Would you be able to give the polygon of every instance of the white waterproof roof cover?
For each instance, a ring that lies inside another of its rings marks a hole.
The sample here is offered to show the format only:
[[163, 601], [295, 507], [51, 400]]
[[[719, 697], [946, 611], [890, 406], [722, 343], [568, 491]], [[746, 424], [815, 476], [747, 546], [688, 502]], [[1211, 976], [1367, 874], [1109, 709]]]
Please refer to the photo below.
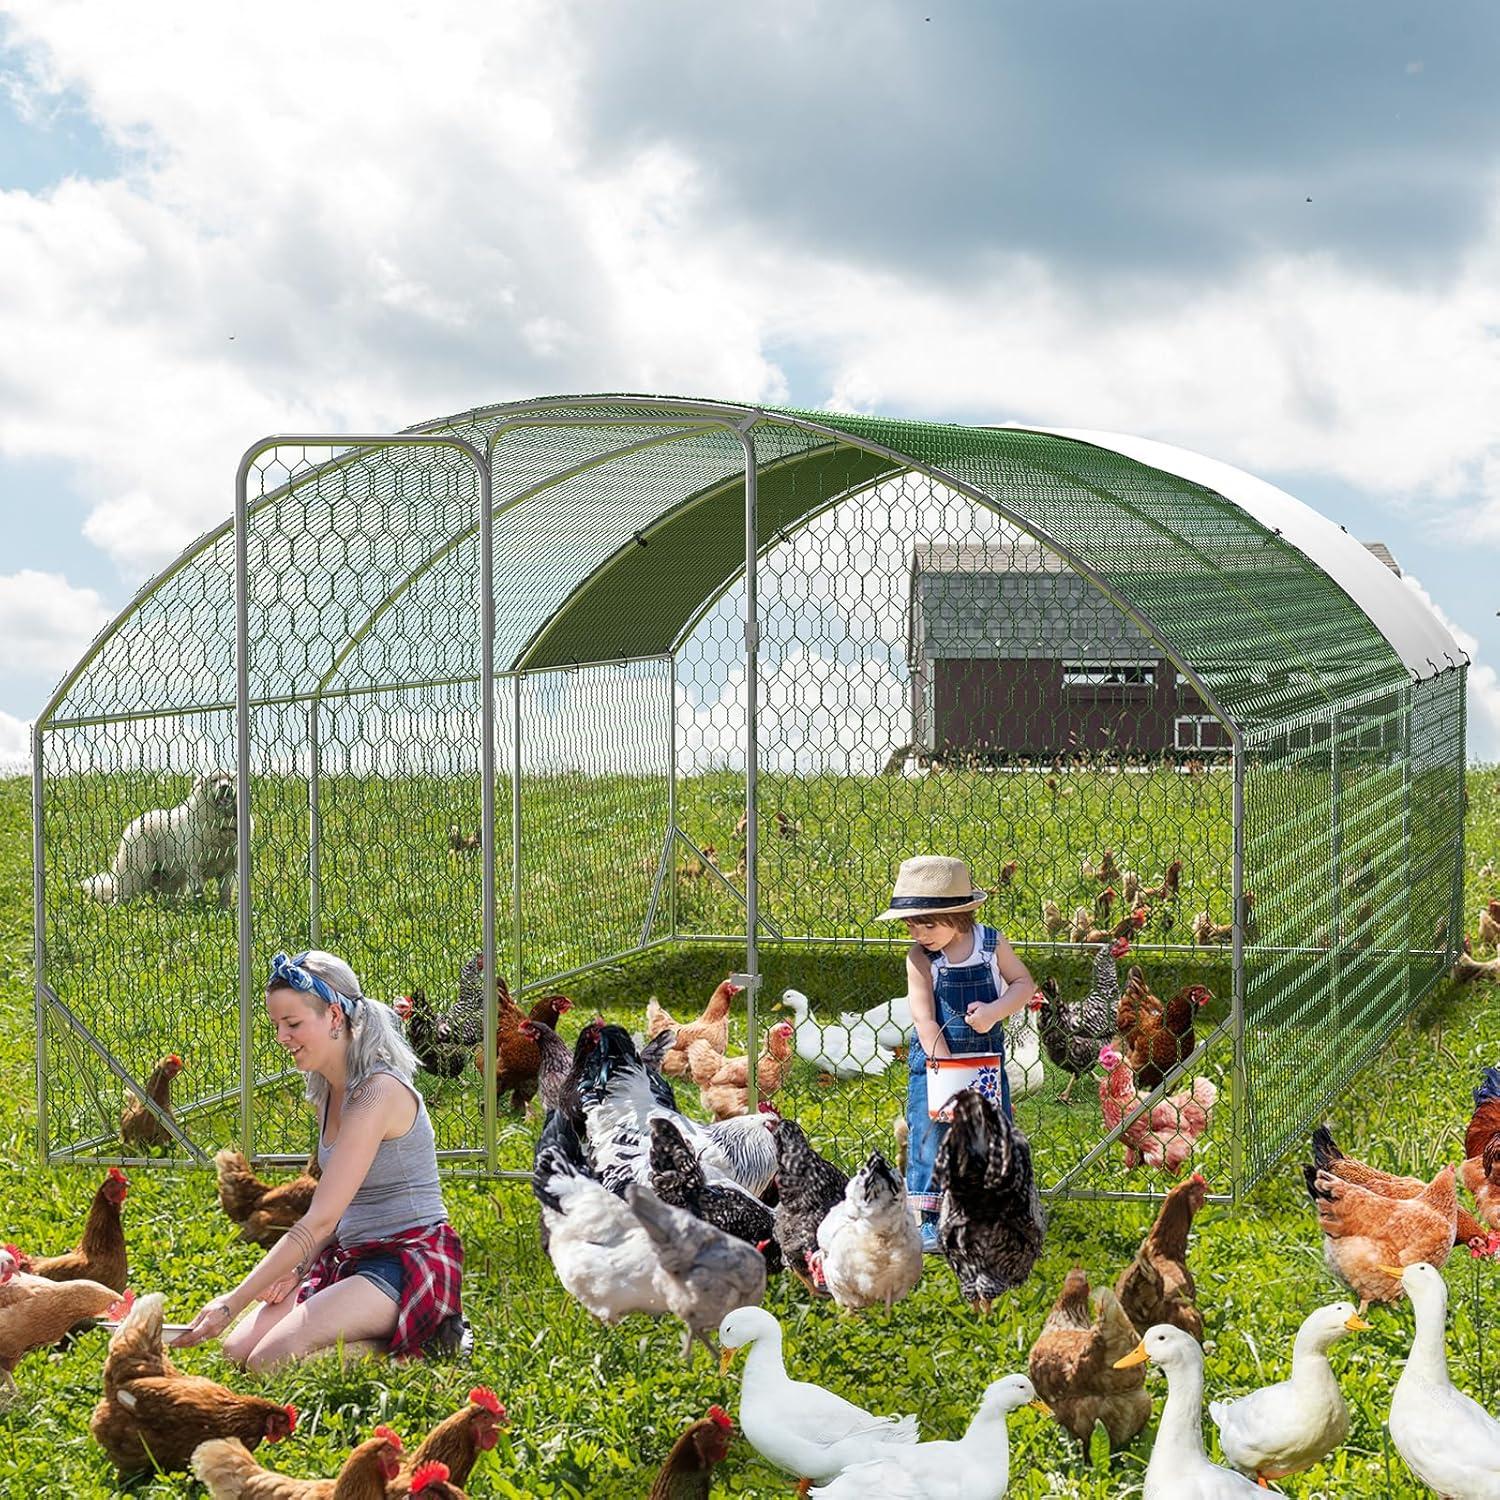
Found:
[[1266, 481], [1226, 463], [1177, 446], [1137, 436], [1091, 430], [1006, 423], [1007, 427], [1072, 439], [1115, 452], [1215, 491], [1298, 549], [1348, 593], [1380, 631], [1415, 677], [1424, 678], [1469, 660], [1446, 627], [1416, 591], [1385, 566], [1357, 539], [1314, 509]]

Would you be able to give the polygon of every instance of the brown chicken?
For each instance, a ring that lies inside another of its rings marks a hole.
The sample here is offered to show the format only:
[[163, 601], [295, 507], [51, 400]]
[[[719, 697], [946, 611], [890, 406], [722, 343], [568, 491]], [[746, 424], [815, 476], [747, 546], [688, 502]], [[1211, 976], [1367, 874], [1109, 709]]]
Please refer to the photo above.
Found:
[[8, 1248], [0, 1253], [0, 1391], [14, 1390], [13, 1372], [20, 1359], [29, 1352], [50, 1347], [81, 1322], [103, 1315], [120, 1315], [126, 1306], [117, 1290], [90, 1280], [54, 1281], [17, 1270], [18, 1257]]
[[1500, 898], [1488, 900], [1484, 909], [1479, 913], [1478, 924], [1478, 938], [1479, 942], [1492, 948], [1500, 949]]
[[[572, 1008], [573, 1002], [566, 994], [547, 995], [533, 1004], [528, 1014], [524, 1015], [507, 993], [497, 994], [496, 1040], [497, 1054], [496, 1070], [497, 1100], [510, 1093], [512, 1110], [519, 1112], [528, 1108], [537, 1093], [542, 1057], [535, 1037], [521, 1029], [527, 1018], [555, 1029], [561, 1016]], [[474, 1057], [475, 1067], [483, 1073], [483, 1048]]]
[[251, 1451], [263, 1441], [278, 1442], [295, 1431], [297, 1409], [258, 1397], [241, 1396], [214, 1381], [173, 1371], [161, 1348], [162, 1295], [154, 1294], [138, 1299], [111, 1341], [111, 1355], [116, 1341], [126, 1334], [133, 1358], [148, 1366], [155, 1353], [167, 1373], [122, 1377], [120, 1367], [106, 1383], [106, 1394], [91, 1416], [90, 1431], [122, 1476], [150, 1469], [187, 1472], [196, 1447], [212, 1438], [237, 1437]]
[[[688, 1050], [689, 1068], [693, 1081], [698, 1085], [701, 1104], [717, 1121], [747, 1114], [749, 1107], [749, 1057], [724, 1058], [701, 1039], [692, 1043]], [[755, 1063], [758, 1099], [768, 1099], [780, 1089], [792, 1066], [794, 1028], [791, 1022], [778, 1022], [767, 1030], [761, 1055]]]
[[388, 1482], [398, 1476], [402, 1446], [400, 1437], [386, 1426], [377, 1426], [372, 1437], [354, 1448], [334, 1479], [297, 1479], [263, 1468], [238, 1438], [212, 1439], [200, 1444], [191, 1455], [191, 1471], [207, 1487], [214, 1500], [385, 1500]]
[[[173, 1139], [169, 1131], [135, 1093], [129, 1093], [121, 1117], [121, 1134], [125, 1144], [146, 1147], [170, 1145]], [[184, 1066], [180, 1056], [174, 1053], [161, 1058], [150, 1073], [145, 1086], [150, 1099], [168, 1116], [172, 1115], [170, 1099], [172, 1082]]]
[[103, 1384], [105, 1397], [112, 1399], [120, 1387], [128, 1381], [148, 1377], [173, 1376], [179, 1373], [166, 1351], [162, 1339], [162, 1297], [157, 1293], [141, 1301], [152, 1304], [143, 1308], [138, 1316], [132, 1316], [136, 1299], [128, 1292], [123, 1302], [123, 1311], [117, 1314], [111, 1308], [111, 1315], [122, 1319], [110, 1338], [103, 1369]]
[[306, 1169], [295, 1178], [276, 1184], [264, 1182], [255, 1175], [247, 1159], [238, 1151], [226, 1147], [215, 1154], [214, 1160], [218, 1179], [218, 1197], [228, 1219], [240, 1226], [240, 1237], [246, 1241], [264, 1246], [273, 1246], [288, 1229], [308, 1212], [321, 1172], [315, 1151], [309, 1158]]
[[726, 1458], [733, 1433], [732, 1423], [724, 1409], [714, 1404], [703, 1419], [694, 1422], [680, 1435], [656, 1477], [646, 1500], [709, 1500], [713, 1469]]
[[521, 1033], [536, 1043], [541, 1061], [537, 1080], [539, 1096], [544, 1110], [556, 1110], [562, 1102], [562, 1093], [573, 1063], [572, 1049], [551, 1026], [527, 1018], [521, 1024]]
[[78, 1249], [57, 1256], [33, 1258], [22, 1263], [21, 1269], [56, 1282], [90, 1280], [115, 1289], [117, 1293], [124, 1293], [128, 1277], [127, 1251], [120, 1210], [128, 1191], [128, 1178], [121, 1168], [111, 1167], [96, 1193], [84, 1226]]
[[1049, 937], [1054, 939], [1068, 926], [1068, 922], [1057, 902], [1050, 898], [1045, 898], [1042, 903], [1042, 917], [1044, 927]]
[[467, 1500], [465, 1493], [459, 1486], [451, 1482], [447, 1465], [441, 1462], [433, 1461], [421, 1465], [412, 1473], [409, 1495], [421, 1495], [422, 1500]]
[[1139, 966], [1131, 966], [1116, 1009], [1116, 1024], [1139, 1091], [1145, 1094], [1158, 1087], [1177, 1066], [1191, 1055], [1195, 1046], [1194, 1028], [1198, 1011], [1214, 997], [1206, 987], [1196, 984], [1183, 987], [1165, 1005], [1150, 989]]
[[1151, 1228], [1134, 1257], [1116, 1281], [1115, 1294], [1128, 1317], [1142, 1336], [1154, 1324], [1169, 1323], [1203, 1342], [1203, 1319], [1196, 1305], [1196, 1284], [1187, 1264], [1188, 1235], [1195, 1217], [1206, 1201], [1206, 1182], [1196, 1173], [1168, 1193]]
[[1195, 914], [1192, 924], [1192, 932], [1194, 940], [1199, 946], [1207, 946], [1230, 943], [1233, 936], [1233, 923], [1216, 923], [1207, 909]]
[[1468, 982], [1478, 979], [1493, 981], [1500, 981], [1500, 957], [1486, 961], [1476, 959], [1466, 950], [1459, 953], [1452, 971], [1452, 978], [1459, 982]]
[[1394, 1199], [1346, 1181], [1309, 1163], [1304, 1165], [1304, 1179], [1324, 1236], [1324, 1257], [1330, 1269], [1359, 1295], [1361, 1316], [1371, 1301], [1392, 1302], [1404, 1295], [1400, 1280], [1385, 1269], [1425, 1261], [1441, 1270], [1453, 1248], [1457, 1222], [1456, 1174], [1453, 1165], [1445, 1166], [1414, 1198]]
[[1473, 1092], [1474, 1110], [1465, 1133], [1464, 1153], [1466, 1158], [1481, 1157], [1493, 1138], [1500, 1134], [1500, 1067], [1486, 1067], [1482, 1071], [1479, 1087]]
[[1492, 1137], [1480, 1155], [1466, 1159], [1461, 1168], [1461, 1178], [1465, 1186], [1475, 1199], [1479, 1217], [1490, 1230], [1500, 1230], [1500, 1136]]
[[648, 1041], [655, 1038], [664, 1030], [672, 1028], [675, 1033], [671, 1045], [663, 1056], [661, 1071], [668, 1076], [685, 1076], [688, 1072], [687, 1051], [694, 1041], [703, 1040], [716, 1052], [722, 1054], [727, 1047], [728, 1031], [728, 1013], [734, 997], [744, 988], [726, 980], [718, 985], [701, 1015], [693, 1022], [679, 1025], [654, 997], [648, 998], [646, 1014], [646, 1033]]
[[1137, 1346], [1139, 1334], [1114, 1293], [1107, 1288], [1099, 1289], [1096, 1308], [1090, 1309], [1090, 1285], [1084, 1270], [1076, 1267], [1068, 1274], [1061, 1292], [1029, 1354], [1028, 1372], [1038, 1396], [1050, 1407], [1054, 1418], [1087, 1450], [1096, 1422], [1104, 1424], [1113, 1450], [1130, 1442], [1150, 1420], [1153, 1402], [1145, 1390], [1144, 1365], [1118, 1371], [1113, 1365]]
[[1141, 899], [1160, 902], [1175, 902], [1178, 898], [1183, 861], [1177, 858], [1169, 865], [1160, 882], [1154, 886], [1144, 887], [1138, 893]]
[[400, 1500], [411, 1492], [414, 1475], [425, 1465], [435, 1462], [445, 1465], [451, 1482], [458, 1485], [466, 1483], [480, 1453], [495, 1448], [501, 1429], [508, 1424], [506, 1409], [491, 1390], [485, 1387], [475, 1387], [469, 1392], [466, 1404], [432, 1429], [417, 1448], [402, 1462], [399, 1473], [388, 1486], [389, 1500]]
[[[1316, 1127], [1311, 1138], [1315, 1167], [1345, 1181], [1367, 1189], [1383, 1197], [1404, 1200], [1416, 1197], [1429, 1185], [1418, 1178], [1387, 1173], [1345, 1155], [1334, 1142], [1328, 1126]], [[1457, 1208], [1455, 1227], [1455, 1243], [1469, 1244], [1474, 1239], [1485, 1240], [1485, 1230], [1461, 1204]], [[1484, 1171], [1479, 1163], [1481, 1179]]]

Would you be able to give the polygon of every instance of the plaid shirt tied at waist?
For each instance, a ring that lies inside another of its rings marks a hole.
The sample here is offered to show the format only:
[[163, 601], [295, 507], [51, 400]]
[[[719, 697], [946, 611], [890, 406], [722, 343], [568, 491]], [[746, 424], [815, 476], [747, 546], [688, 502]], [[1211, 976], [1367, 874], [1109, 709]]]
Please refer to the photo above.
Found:
[[404, 1279], [388, 1354], [397, 1359], [420, 1355], [445, 1321], [461, 1312], [462, 1243], [450, 1224], [445, 1222], [354, 1246], [328, 1245], [314, 1262], [298, 1293], [299, 1302], [357, 1272], [360, 1258], [394, 1254], [400, 1261]]

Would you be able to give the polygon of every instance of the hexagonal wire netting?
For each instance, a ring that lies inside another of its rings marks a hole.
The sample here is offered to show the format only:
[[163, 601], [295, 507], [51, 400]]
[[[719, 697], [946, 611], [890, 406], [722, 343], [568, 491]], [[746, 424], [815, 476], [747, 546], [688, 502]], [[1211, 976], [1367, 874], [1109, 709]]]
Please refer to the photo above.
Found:
[[[523, 1005], [560, 986], [639, 1030], [652, 989], [684, 1019], [731, 969], [753, 979], [730, 1046], [756, 1055], [771, 1019], [792, 1018], [795, 1044], [775, 1101], [846, 1165], [888, 1135], [906, 1092], [899, 1047], [903, 939], [876, 921], [901, 857], [924, 851], [960, 853], [991, 895], [982, 912], [1068, 1000], [1085, 994], [1103, 940], [1128, 932], [1145, 988], [1166, 999], [1199, 983], [1211, 994], [1184, 1033], [1134, 1023], [1111, 1037], [1136, 1068], [1060, 1067], [1056, 1018], [1027, 1012], [1006, 1027], [1013, 1096], [1051, 1193], [1156, 1194], [1191, 1163], [1225, 1196], [1263, 1176], [1453, 959], [1461, 862], [1463, 663], [1414, 679], [1368, 616], [1301, 552], [1216, 492], [1103, 448], [1059, 437], [617, 396], [489, 408], [393, 439], [271, 439], [246, 456], [243, 517], [207, 537], [147, 588], [70, 674], [36, 728], [38, 1077], [43, 1151], [52, 1159], [201, 1161], [228, 1142], [267, 1162], [301, 1160], [314, 1124], [260, 1014], [261, 976], [274, 949], [324, 945], [348, 957], [371, 995], [463, 1009], [469, 1045], [421, 1073], [445, 1162], [476, 1172], [525, 1167], [535, 1126], [490, 1090], [499, 977]], [[184, 1071], [162, 1087], [152, 1071], [172, 1053]]]

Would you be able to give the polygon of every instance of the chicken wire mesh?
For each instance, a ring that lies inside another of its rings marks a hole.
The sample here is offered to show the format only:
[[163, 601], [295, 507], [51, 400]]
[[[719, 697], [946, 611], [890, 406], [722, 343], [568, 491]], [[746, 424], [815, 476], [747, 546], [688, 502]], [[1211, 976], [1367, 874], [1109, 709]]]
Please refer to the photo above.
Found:
[[[234, 532], [213, 533], [143, 593], [66, 682], [38, 727], [38, 1063], [44, 1149], [51, 1155], [136, 1160], [120, 1138], [120, 1092], [143, 1093], [158, 1057], [180, 1054], [165, 1156], [198, 1160], [233, 1139], [264, 1160], [301, 1160], [313, 1136], [299, 1086], [259, 1017], [259, 975], [274, 948], [325, 945], [347, 956], [373, 996], [421, 995], [435, 1014], [473, 999], [473, 955], [485, 947], [485, 870], [494, 886], [492, 963], [523, 1005], [560, 986], [639, 1029], [651, 988], [687, 1020], [730, 968], [753, 972], [754, 1013], [736, 1011], [730, 1050], [758, 1050], [772, 1020], [792, 1019], [794, 1048], [775, 1100], [841, 1161], [885, 1145], [907, 1083], [890, 1002], [905, 989], [900, 940], [876, 921], [900, 858], [924, 850], [960, 853], [992, 896], [981, 911], [1073, 1005], [1089, 992], [1102, 939], [1128, 931], [1147, 986], [1165, 1000], [1202, 984], [1189, 1029], [1066, 1025], [1056, 1012], [1028, 1013], [1007, 1027], [1015, 1108], [1052, 1193], [1157, 1193], [1189, 1165], [1227, 1195], [1260, 1177], [1452, 958], [1461, 815], [1463, 669], [1413, 683], [1369, 619], [1300, 553], [1213, 492], [1090, 445], [1025, 432], [950, 428], [615, 397], [473, 411], [388, 445], [279, 442], [250, 465], [245, 535], [247, 777], [253, 814], [246, 993], [233, 914], [158, 860], [139, 890], [106, 902], [83, 882], [110, 869], [132, 818], [185, 805], [197, 776], [237, 765]], [[495, 1104], [476, 1065], [420, 1074], [449, 1165], [524, 1167], [535, 1123]], [[754, 453], [755, 593], [747, 652], [745, 443]], [[1096, 1053], [1108, 1041], [1145, 1066], [1110, 1074]], [[483, 609], [488, 479], [491, 619]], [[495, 747], [486, 819], [484, 731]]]

